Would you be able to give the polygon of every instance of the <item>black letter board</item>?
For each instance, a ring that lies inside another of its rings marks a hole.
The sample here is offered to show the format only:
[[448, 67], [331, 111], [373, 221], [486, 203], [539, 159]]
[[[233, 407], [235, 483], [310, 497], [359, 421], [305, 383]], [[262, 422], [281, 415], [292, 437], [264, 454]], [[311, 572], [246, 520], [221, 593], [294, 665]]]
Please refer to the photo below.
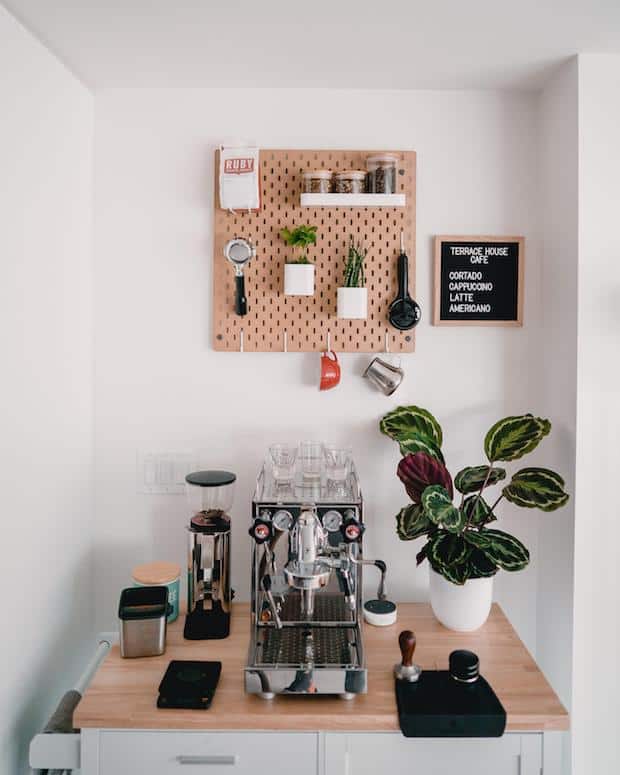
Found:
[[521, 326], [523, 321], [524, 237], [450, 236], [436, 236], [435, 241], [435, 267], [434, 316], [433, 321], [435, 325], [466, 325]]

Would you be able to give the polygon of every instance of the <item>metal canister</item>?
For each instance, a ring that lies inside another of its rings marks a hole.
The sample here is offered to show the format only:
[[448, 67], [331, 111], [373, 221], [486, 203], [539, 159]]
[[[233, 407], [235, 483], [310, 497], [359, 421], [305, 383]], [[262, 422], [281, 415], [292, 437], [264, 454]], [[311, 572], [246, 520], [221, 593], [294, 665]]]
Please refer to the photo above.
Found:
[[165, 651], [168, 604], [168, 590], [166, 586], [128, 587], [121, 592], [118, 614], [120, 622], [120, 650], [122, 658], [131, 658], [162, 655]]

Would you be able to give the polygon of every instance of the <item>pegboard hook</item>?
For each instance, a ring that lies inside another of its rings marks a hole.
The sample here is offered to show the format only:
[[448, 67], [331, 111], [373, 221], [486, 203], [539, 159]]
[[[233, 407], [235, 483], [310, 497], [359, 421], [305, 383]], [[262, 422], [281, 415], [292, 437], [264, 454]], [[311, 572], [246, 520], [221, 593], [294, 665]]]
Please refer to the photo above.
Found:
[[283, 350], [286, 354], [288, 351], [287, 332], [286, 328], [285, 330], [284, 328], [283, 335]]
[[328, 352], [331, 351], [331, 335], [329, 330], [328, 329], [326, 341], [327, 343], [327, 350]]
[[239, 350], [242, 354], [244, 351], [244, 330], [240, 328], [240, 350]]
[[385, 337], [384, 348], [386, 354], [390, 353], [389, 352], [389, 333], [386, 329], [385, 333]]

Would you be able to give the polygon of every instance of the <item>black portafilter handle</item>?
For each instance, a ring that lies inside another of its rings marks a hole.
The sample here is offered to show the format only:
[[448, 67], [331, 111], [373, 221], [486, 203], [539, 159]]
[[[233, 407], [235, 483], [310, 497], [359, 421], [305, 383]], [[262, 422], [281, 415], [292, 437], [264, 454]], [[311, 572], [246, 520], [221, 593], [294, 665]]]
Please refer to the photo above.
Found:
[[242, 316], [247, 315], [247, 299], [245, 293], [245, 289], [244, 274], [235, 274], [235, 311], [237, 315]]
[[452, 678], [459, 683], [473, 684], [478, 680], [480, 663], [478, 656], [473, 652], [466, 650], [456, 650], [451, 652], [449, 659], [449, 671]]
[[398, 284], [398, 299], [405, 299], [408, 295], [408, 256], [402, 251], [398, 258], [397, 262], [398, 266], [397, 268]]

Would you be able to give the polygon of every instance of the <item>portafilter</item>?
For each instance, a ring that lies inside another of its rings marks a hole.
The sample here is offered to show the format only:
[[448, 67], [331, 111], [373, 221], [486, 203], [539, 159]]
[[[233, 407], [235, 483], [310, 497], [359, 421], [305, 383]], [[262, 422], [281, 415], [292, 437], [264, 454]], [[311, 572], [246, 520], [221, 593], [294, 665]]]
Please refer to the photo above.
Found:
[[247, 300], [245, 294], [245, 288], [244, 267], [256, 254], [256, 250], [251, 241], [240, 238], [234, 238], [226, 243], [224, 250], [224, 255], [229, 262], [233, 265], [235, 272], [235, 310], [236, 314], [242, 316], [247, 314]]

